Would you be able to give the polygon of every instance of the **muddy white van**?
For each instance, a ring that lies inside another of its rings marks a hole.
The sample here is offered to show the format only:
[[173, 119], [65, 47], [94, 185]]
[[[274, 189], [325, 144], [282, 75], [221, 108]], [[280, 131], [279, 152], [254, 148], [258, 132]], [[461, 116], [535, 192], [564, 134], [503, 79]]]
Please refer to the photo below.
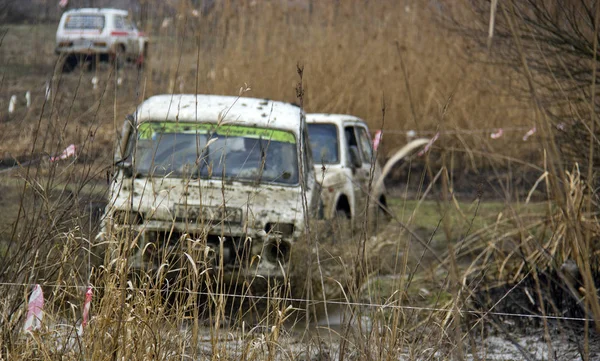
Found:
[[[304, 232], [305, 217], [317, 216], [319, 200], [313, 165], [308, 145], [303, 111], [296, 105], [263, 99], [210, 95], [160, 95], [146, 99], [125, 123], [116, 153], [119, 169], [112, 187], [101, 239], [109, 243], [118, 243], [119, 230], [129, 229], [133, 232], [132, 249], [129, 263], [139, 268], [158, 267], [162, 264], [190, 261], [196, 249], [201, 255], [212, 254], [216, 262], [209, 267], [227, 272], [238, 271], [247, 276], [283, 277], [294, 244]], [[307, 199], [303, 207], [303, 193]]]

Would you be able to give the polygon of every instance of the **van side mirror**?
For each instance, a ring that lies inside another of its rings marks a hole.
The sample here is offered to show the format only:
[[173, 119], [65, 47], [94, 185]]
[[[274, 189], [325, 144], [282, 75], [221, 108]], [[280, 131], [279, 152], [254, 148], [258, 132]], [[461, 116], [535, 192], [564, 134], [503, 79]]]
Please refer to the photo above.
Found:
[[133, 166], [130, 160], [128, 159], [124, 159], [126, 160], [122, 160], [115, 163], [115, 166], [122, 171], [125, 178], [129, 178], [133, 177]]
[[362, 160], [359, 153], [358, 147], [354, 145], [353, 145], [349, 147], [349, 151], [350, 163], [351, 164], [353, 168], [360, 168], [362, 165]]
[[127, 157], [126, 151], [128, 146], [129, 138], [135, 134], [135, 120], [133, 114], [127, 115], [123, 124], [121, 132], [117, 132], [117, 137], [115, 145], [116, 152], [115, 153], [115, 162], [119, 162], [123, 158]]

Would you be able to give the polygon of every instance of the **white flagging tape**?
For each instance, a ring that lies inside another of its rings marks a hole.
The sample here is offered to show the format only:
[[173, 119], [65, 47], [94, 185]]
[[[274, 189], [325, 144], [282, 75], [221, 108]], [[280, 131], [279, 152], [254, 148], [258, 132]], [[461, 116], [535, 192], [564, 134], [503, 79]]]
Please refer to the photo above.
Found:
[[501, 137], [502, 137], [503, 133], [503, 129], [501, 128], [500, 127], [497, 131], [489, 135], [493, 139], [497, 139]]
[[[390, 134], [404, 134], [409, 138], [413, 138], [417, 136], [434, 135], [435, 138], [440, 135], [478, 134], [483, 134], [487, 133], [490, 134], [490, 138], [495, 140], [500, 138], [507, 132], [521, 132], [526, 131], [522, 138], [523, 141], [526, 141], [537, 132], [536, 126], [531, 128], [521, 127], [495, 128], [469, 129], [458, 129], [439, 131], [431, 131], [423, 130], [425, 131], [405, 130], [384, 130], [378, 129], [373, 132], [374, 136], [373, 141], [374, 149], [379, 146], [381, 139], [382, 132]], [[554, 126], [559, 130], [565, 131], [568, 126], [564, 123], [559, 123]]]
[[377, 130], [374, 136], [373, 141], [373, 148], [376, 152], [382, 139], [382, 132], [381, 130]]
[[16, 95], [12, 95], [9, 101], [8, 110], [9, 115], [13, 113], [14, 113], [17, 103], [17, 97]]
[[[442, 312], [454, 312], [454, 308], [442, 308], [415, 306], [405, 305], [368, 303], [345, 301], [314, 300], [299, 298], [265, 296], [242, 294], [215, 293], [184, 290], [172, 290], [171, 292], [180, 294], [197, 295], [217, 297], [243, 298], [247, 299], [262, 300], [297, 302], [307, 303], [311, 305], [325, 304], [334, 305], [340, 305], [369, 308], [376, 308], [381, 310], [390, 309], [397, 309], [419, 311]], [[482, 316], [491, 315], [520, 318], [544, 319], [551, 320], [576, 321], [582, 321], [594, 322], [594, 319], [576, 317], [554, 316], [531, 314], [527, 314], [500, 312], [492, 312], [469, 310], [462, 310], [459, 312]], [[130, 282], [127, 288], [112, 287], [109, 289], [117, 291], [144, 291], [148, 288], [133, 287]], [[29, 284], [3, 282], [0, 286], [29, 286]], [[44, 287], [79, 288], [79, 286], [55, 285], [49, 284]], [[105, 289], [102, 287], [94, 287], [97, 289]], [[91, 301], [91, 292], [90, 294], [90, 303]], [[156, 291], [163, 291], [158, 289]]]
[[90, 311], [93, 292], [93, 288], [89, 285], [85, 295], [85, 301], [84, 303], [82, 325], [84, 327], [86, 326], [89, 320], [89, 313]]
[[31, 295], [29, 299], [28, 308], [27, 314], [23, 330], [27, 332], [36, 330], [40, 328], [44, 313], [43, 314], [44, 298], [42, 289], [39, 284], [36, 284]]
[[54, 156], [50, 158], [50, 162], [54, 162], [58, 160], [62, 160], [66, 159], [70, 157], [74, 157], [76, 154], [77, 147], [73, 144], [71, 144], [66, 148], [65, 148], [61, 154], [57, 156]]
[[25, 93], [26, 107], [29, 109], [31, 106], [31, 92], [29, 90]]
[[83, 335], [84, 328], [86, 327], [89, 321], [89, 316], [91, 305], [92, 298], [93, 294], [93, 288], [90, 284], [90, 287], [89, 285], [85, 294], [85, 299], [83, 307], [82, 321], [77, 331], [79, 336]]
[[430, 140], [420, 152], [419, 150], [418, 156], [422, 156], [429, 151], [434, 142], [439, 138], [440, 133], [438, 131]]
[[[474, 134], [490, 134], [498, 132], [499, 129], [502, 129], [503, 133], [511, 132], [515, 132], [520, 133], [531, 129], [527, 127], [501, 127], [503, 128], [458, 128], [438, 131], [434, 130], [428, 130], [418, 131], [411, 129], [387, 129], [383, 130], [384, 133], [389, 134], [403, 134], [409, 137], [432, 135], [439, 133], [442, 135]], [[375, 132], [378, 130], [374, 130]]]
[[51, 95], [51, 82], [49, 81], [47, 81], [45, 85], [45, 98], [47, 102], [50, 99]]
[[529, 137], [533, 135], [536, 131], [536, 126], [534, 126], [534, 127], [527, 131], [527, 133], [522, 137], [523, 141], [527, 141]]

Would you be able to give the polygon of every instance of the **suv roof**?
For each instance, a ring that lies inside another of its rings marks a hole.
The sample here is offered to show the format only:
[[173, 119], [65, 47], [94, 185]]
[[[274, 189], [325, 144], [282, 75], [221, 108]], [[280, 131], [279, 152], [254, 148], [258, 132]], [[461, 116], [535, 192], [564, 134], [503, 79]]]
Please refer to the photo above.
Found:
[[126, 10], [111, 8], [81, 8], [77, 9], [67, 10], [64, 14], [90, 13], [94, 13], [94, 12], [98, 13], [111, 14], [126, 16], [128, 15], [128, 11]]
[[138, 123], [149, 121], [162, 121], [207, 122], [216, 123], [221, 116], [225, 116], [224, 120], [230, 123], [241, 121], [258, 126], [285, 129], [298, 133], [302, 112], [301, 108], [293, 104], [265, 99], [250, 98], [233, 96], [182, 94], [166, 94], [150, 97], [139, 106], [136, 113]]

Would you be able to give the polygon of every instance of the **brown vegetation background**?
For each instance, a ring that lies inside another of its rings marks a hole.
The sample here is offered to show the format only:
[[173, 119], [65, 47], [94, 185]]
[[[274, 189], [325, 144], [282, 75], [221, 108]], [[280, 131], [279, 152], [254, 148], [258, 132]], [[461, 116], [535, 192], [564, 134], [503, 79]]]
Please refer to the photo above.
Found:
[[[519, 101], [509, 94], [511, 83], [521, 83], [520, 78], [507, 78], [506, 71], [468, 60], [473, 50], [442, 19], [454, 11], [452, 3], [405, 1], [400, 5], [395, 1], [291, 2], [219, 1], [207, 10], [190, 2], [180, 1], [169, 7], [142, 3], [155, 12], [139, 25], [151, 37], [150, 56], [146, 69], [139, 73], [127, 67], [117, 75], [109, 68], [94, 74], [79, 72], [54, 77], [53, 85], [58, 91], [52, 105], [52, 112], [44, 111], [41, 122], [64, 129], [63, 143], [81, 143], [88, 136], [82, 131], [94, 124], [99, 153], [109, 154], [115, 129], [120, 129], [121, 120], [145, 97], [169, 92], [235, 94], [246, 84], [252, 89], [244, 95], [296, 102], [297, 64], [304, 65], [305, 107], [308, 112], [350, 113], [364, 118], [373, 130], [384, 128], [384, 153], [388, 154], [407, 140], [405, 131], [410, 130], [430, 137], [439, 129], [443, 134], [437, 145], [456, 150], [456, 164], [471, 169], [481, 166], [471, 150], [502, 156], [525, 156], [530, 160], [538, 158], [539, 139], [521, 140], [522, 135], [533, 126], [534, 120], [527, 101]], [[0, 91], [3, 113], [11, 94], [33, 89], [37, 91], [36, 106], [41, 107], [44, 84], [58, 59], [53, 53], [55, 24], [48, 23], [26, 27], [11, 27], [5, 34], [0, 53], [3, 81]], [[31, 124], [34, 111], [29, 118], [16, 117], [0, 122], [0, 134], [7, 139], [18, 137], [19, 142], [1, 142], [0, 152], [14, 156], [29, 151], [30, 139], [17, 124]], [[499, 126], [506, 129], [504, 137], [491, 142], [490, 133]], [[93, 91], [90, 80], [95, 74], [101, 81], [99, 90]], [[89, 111], [85, 117], [73, 118], [78, 110]], [[116, 87], [116, 77], [127, 79], [123, 86]], [[49, 153], [57, 149], [42, 149]], [[385, 104], [385, 121], [382, 110]]]

